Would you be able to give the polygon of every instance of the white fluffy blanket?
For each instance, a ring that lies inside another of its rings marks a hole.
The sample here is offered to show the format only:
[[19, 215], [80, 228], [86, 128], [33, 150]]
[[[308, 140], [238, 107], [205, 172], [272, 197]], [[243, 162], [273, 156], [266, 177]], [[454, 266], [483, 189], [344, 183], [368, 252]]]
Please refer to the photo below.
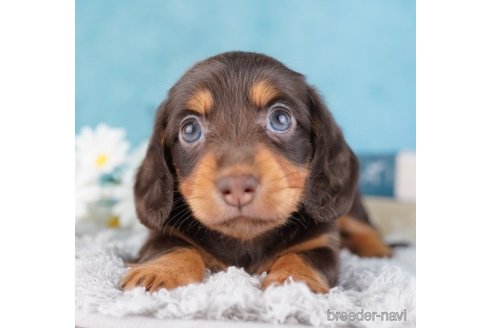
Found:
[[[108, 230], [93, 235], [76, 238], [76, 254], [75, 258], [76, 272], [75, 286], [76, 300], [76, 318], [83, 318], [84, 314], [91, 315], [95, 313], [112, 317], [143, 316], [161, 320], [180, 319], [231, 321], [252, 321], [279, 324], [296, 324], [335, 327], [348, 325], [358, 327], [415, 327], [415, 247], [397, 249], [393, 259], [361, 259], [344, 250], [341, 254], [342, 261], [339, 285], [331, 290], [327, 295], [312, 294], [303, 283], [292, 282], [282, 286], [272, 287], [263, 292], [258, 287], [263, 276], [250, 276], [242, 270], [232, 267], [225, 272], [207, 275], [203, 283], [187, 286], [170, 291], [162, 290], [152, 294], [139, 288], [123, 293], [117, 286], [119, 279], [126, 269], [122, 260], [135, 256], [146, 235], [146, 231], [140, 230], [126, 231]], [[372, 321], [341, 321], [329, 320], [327, 312], [362, 312], [368, 312], [405, 311], [406, 321], [382, 321], [377, 317]]]

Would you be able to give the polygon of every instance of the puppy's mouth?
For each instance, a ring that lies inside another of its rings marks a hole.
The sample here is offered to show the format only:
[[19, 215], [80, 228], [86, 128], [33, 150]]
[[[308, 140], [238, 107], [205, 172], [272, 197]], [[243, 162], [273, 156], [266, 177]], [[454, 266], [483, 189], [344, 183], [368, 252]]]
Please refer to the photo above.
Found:
[[248, 224], [259, 225], [268, 224], [274, 220], [265, 220], [240, 215], [238, 216], [223, 220], [222, 221], [217, 223], [216, 225], [229, 226], [236, 224]]
[[290, 194], [285, 194], [286, 199], [281, 204], [289, 203], [291, 206], [282, 208], [276, 205], [277, 202], [270, 200], [269, 196], [279, 196], [275, 193], [266, 194], [260, 192], [253, 197], [252, 201], [246, 204], [240, 202], [235, 205], [234, 201], [227, 202], [220, 193], [213, 193], [209, 195], [207, 204], [199, 204], [199, 206], [191, 198], [190, 206], [193, 213], [196, 218], [211, 229], [231, 237], [245, 241], [253, 239], [285, 223], [292, 212], [296, 210], [297, 198], [289, 199]]
[[284, 222], [279, 222], [279, 220], [273, 219], [260, 219], [241, 215], [222, 220], [221, 221], [213, 224], [209, 224], [209, 227], [214, 230], [218, 231], [226, 235], [242, 240], [249, 240], [254, 238], [282, 224]]

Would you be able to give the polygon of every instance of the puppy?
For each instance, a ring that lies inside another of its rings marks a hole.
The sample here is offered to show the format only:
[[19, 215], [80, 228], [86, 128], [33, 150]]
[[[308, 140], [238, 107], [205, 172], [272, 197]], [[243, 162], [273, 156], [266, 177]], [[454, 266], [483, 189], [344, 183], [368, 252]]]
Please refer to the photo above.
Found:
[[170, 289], [202, 281], [207, 268], [214, 272], [233, 266], [241, 267], [251, 274], [267, 272], [261, 288], [285, 282], [289, 278], [306, 283], [315, 293], [325, 293], [336, 284], [339, 264], [338, 254], [341, 244], [362, 256], [389, 256], [391, 252], [370, 224], [356, 191], [358, 171], [357, 159], [345, 141], [339, 128], [315, 89], [306, 83], [305, 78], [274, 59], [261, 54], [241, 52], [227, 52], [200, 62], [190, 69], [170, 90], [167, 98], [158, 110], [152, 135], [146, 156], [137, 174], [134, 190], [136, 208], [139, 220], [153, 232], [141, 250], [138, 262], [132, 265], [121, 281], [121, 288], [126, 289], [141, 286], [150, 291], [166, 288]]

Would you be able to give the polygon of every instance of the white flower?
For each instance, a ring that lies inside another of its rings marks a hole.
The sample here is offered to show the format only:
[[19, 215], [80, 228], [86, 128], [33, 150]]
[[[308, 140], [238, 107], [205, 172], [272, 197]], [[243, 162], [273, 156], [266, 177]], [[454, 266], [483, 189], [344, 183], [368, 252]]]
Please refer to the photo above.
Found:
[[113, 208], [113, 212], [118, 219], [119, 223], [118, 225], [122, 227], [129, 227], [135, 225], [138, 221], [134, 204], [133, 191], [133, 185], [135, 172], [133, 170], [129, 170], [125, 172], [122, 178], [121, 185], [115, 187], [115, 191], [114, 194], [117, 198], [116, 203]]
[[75, 186], [75, 218], [77, 222], [87, 216], [90, 204], [96, 202], [99, 198], [101, 193], [99, 184], [98, 183], [98, 177], [95, 172], [90, 170], [84, 169], [80, 165], [78, 160], [76, 158]]
[[147, 150], [148, 142], [144, 142], [134, 151], [130, 155], [127, 161], [124, 172], [121, 178], [121, 184], [115, 187], [114, 192], [114, 196], [116, 199], [116, 203], [112, 211], [119, 220], [119, 226], [124, 227], [129, 227], [138, 223], [138, 220], [134, 204], [133, 187], [137, 170], [143, 159]]
[[80, 162], [80, 169], [85, 170], [92, 171], [98, 174], [104, 174], [112, 172], [115, 168], [123, 163], [127, 154], [129, 148], [129, 144], [125, 139], [125, 129], [111, 128], [104, 124], [99, 124], [94, 131], [88, 127], [82, 128], [80, 133], [76, 138], [76, 152]]

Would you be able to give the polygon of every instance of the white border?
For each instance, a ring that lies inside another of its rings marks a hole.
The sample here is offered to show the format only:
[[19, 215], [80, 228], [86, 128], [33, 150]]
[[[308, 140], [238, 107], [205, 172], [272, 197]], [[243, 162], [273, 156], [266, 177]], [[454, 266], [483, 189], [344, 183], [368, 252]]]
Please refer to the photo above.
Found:
[[[417, 150], [418, 154], [417, 175], [417, 255], [418, 321], [424, 326], [446, 326], [446, 324], [476, 326], [488, 320], [491, 270], [490, 266], [491, 214], [490, 210], [492, 178], [491, 144], [492, 76], [490, 33], [492, 29], [490, 1], [426, 1], [420, 0], [417, 9]], [[2, 43], [0, 62], [0, 148], [2, 152], [0, 176], [2, 199], [1, 238], [2, 262], [1, 277], [3, 284], [1, 295], [5, 310], [0, 318], [2, 325], [66, 327], [73, 325], [73, 183], [74, 91], [74, 2], [60, 1], [24, 1], [0, 2], [0, 39]]]
[[0, 249], [2, 253], [1, 275], [2, 287], [1, 298], [3, 310], [0, 319], [2, 327], [36, 327], [40, 326], [59, 327], [70, 327], [74, 325], [74, 236], [74, 113], [74, 2], [61, 0], [57, 1], [0, 1], [0, 38], [1, 42], [0, 67], [0, 145], [1, 155], [0, 186], [2, 193], [0, 227]]
[[424, 326], [434, 327], [461, 326], [480, 326], [487, 322], [491, 304], [487, 300], [492, 293], [490, 279], [492, 275], [490, 261], [491, 238], [492, 166], [491, 154], [492, 90], [492, 49], [490, 41], [492, 3], [488, 1], [421, 1], [417, 5], [417, 232], [417, 296], [418, 322]]

